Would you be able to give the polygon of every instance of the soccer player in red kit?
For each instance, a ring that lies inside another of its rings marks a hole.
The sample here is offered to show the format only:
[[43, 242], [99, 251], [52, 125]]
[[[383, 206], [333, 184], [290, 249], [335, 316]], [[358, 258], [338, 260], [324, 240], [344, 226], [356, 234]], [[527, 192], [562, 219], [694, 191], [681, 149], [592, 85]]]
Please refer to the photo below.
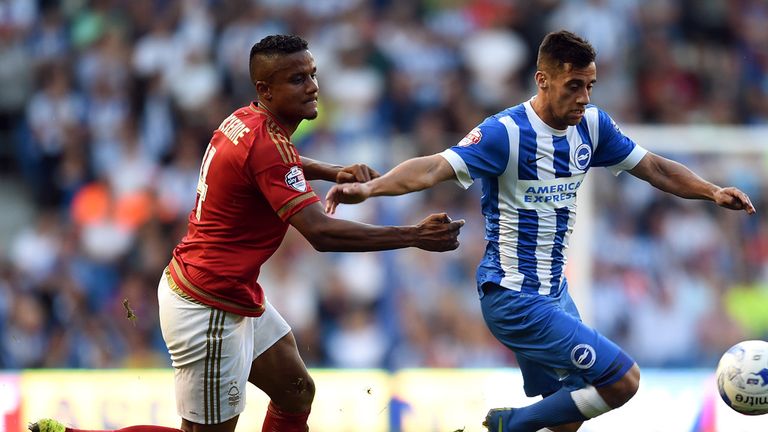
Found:
[[[298, 352], [290, 327], [270, 304], [257, 280], [262, 264], [276, 251], [291, 224], [319, 251], [369, 251], [413, 247], [437, 252], [458, 248], [457, 236], [464, 221], [451, 221], [446, 214], [431, 215], [415, 226], [382, 227], [327, 217], [308, 181], [318, 179], [338, 182], [367, 181], [379, 174], [364, 165], [340, 167], [301, 157], [289, 139], [302, 119], [316, 119], [318, 90], [314, 60], [304, 40], [296, 36], [275, 35], [264, 38], [250, 50], [250, 74], [258, 94], [258, 101], [234, 111], [215, 131], [202, 159], [195, 206], [189, 217], [188, 233], [176, 248], [159, 284], [158, 293], [161, 328], [174, 366], [177, 406], [184, 432], [232, 432], [245, 405], [245, 382], [253, 383], [271, 397], [262, 432], [307, 432], [307, 422], [314, 394], [314, 384]], [[29, 426], [34, 432], [79, 432], [48, 419]], [[172, 432], [178, 430], [155, 426], [131, 426], [122, 432]]]

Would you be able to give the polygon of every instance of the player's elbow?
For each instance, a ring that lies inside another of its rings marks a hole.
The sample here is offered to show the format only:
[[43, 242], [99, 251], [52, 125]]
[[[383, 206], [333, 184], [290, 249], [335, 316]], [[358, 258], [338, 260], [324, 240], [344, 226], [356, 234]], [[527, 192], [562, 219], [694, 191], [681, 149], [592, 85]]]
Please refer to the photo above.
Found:
[[319, 252], [330, 252], [334, 251], [332, 246], [332, 242], [328, 241], [326, 238], [320, 237], [313, 239], [308, 239], [310, 243], [315, 250]]
[[329, 252], [334, 251], [334, 242], [332, 236], [323, 227], [317, 226], [303, 232], [301, 233], [314, 249], [319, 252]]

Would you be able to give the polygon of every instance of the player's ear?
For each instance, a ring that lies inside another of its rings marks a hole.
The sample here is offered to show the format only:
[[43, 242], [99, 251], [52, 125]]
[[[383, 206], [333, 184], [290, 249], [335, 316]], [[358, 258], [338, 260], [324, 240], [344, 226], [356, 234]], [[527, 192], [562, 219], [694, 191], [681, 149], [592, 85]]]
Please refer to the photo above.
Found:
[[272, 100], [271, 90], [269, 84], [264, 81], [256, 81], [255, 84], [256, 89], [259, 99], [266, 100]]
[[535, 80], [539, 89], [546, 89], [548, 86], [548, 77], [546, 73], [546, 72], [539, 70], [535, 73]]

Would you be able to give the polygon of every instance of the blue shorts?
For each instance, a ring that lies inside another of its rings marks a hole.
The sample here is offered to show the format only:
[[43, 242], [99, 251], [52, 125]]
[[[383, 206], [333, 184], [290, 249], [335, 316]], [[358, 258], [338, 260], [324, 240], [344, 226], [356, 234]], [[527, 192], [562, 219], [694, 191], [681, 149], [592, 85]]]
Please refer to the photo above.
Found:
[[587, 383], [599, 388], [616, 382], [633, 366], [634, 360], [625, 353], [613, 342], [581, 321], [578, 311], [565, 285], [559, 296], [555, 297], [524, 293], [507, 289], [491, 283], [487, 283], [482, 286], [481, 307], [484, 318], [492, 334], [506, 346], [515, 352], [524, 380], [524, 389], [527, 396], [548, 395], [563, 387], [575, 389], [583, 388]]

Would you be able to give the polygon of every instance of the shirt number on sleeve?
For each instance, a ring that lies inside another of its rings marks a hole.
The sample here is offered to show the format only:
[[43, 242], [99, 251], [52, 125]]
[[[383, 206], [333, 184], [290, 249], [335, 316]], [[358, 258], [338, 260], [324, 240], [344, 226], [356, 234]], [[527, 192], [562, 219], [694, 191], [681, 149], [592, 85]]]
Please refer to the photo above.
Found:
[[206, 177], [207, 177], [211, 162], [216, 152], [216, 148], [209, 144], [204, 155], [197, 186], [197, 191], [198, 197], [195, 214], [198, 221], [201, 221], [202, 205], [206, 198], [207, 194], [208, 186], [206, 182]]

